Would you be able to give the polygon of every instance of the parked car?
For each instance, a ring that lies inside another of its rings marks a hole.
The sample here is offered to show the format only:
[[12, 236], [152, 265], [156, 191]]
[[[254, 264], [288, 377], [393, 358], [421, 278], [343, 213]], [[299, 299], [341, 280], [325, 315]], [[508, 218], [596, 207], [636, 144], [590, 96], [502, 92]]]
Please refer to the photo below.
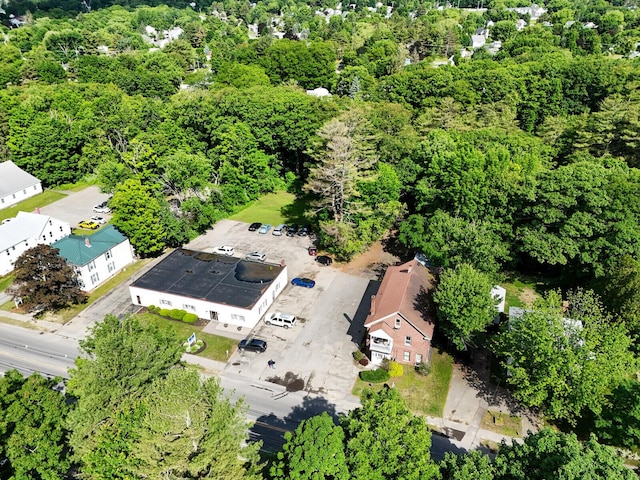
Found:
[[99, 216], [91, 216], [89, 220], [96, 223], [100, 225], [105, 224], [107, 220], [103, 217]]
[[275, 236], [282, 236], [284, 231], [285, 234], [288, 226], [285, 224], [281, 224], [276, 226], [272, 233]]
[[316, 261], [320, 264], [324, 266], [330, 266], [333, 262], [332, 258], [328, 256], [324, 255], [321, 255], [316, 257]]
[[308, 288], [312, 288], [314, 287], [316, 282], [313, 280], [308, 278], [300, 277], [296, 277], [291, 281], [292, 285], [304, 287]]
[[252, 232], [257, 230], [263, 225], [259, 222], [254, 222], [249, 226], [248, 230]]
[[286, 329], [294, 326], [296, 322], [296, 317], [290, 314], [279, 312], [275, 312], [265, 319], [265, 323], [268, 325], [272, 325], [284, 327]]
[[101, 202], [103, 203], [98, 204], [93, 207], [93, 212], [98, 213], [109, 213], [112, 211], [111, 210], [108, 206], [108, 201]]
[[300, 229], [297, 234], [299, 236], [306, 236], [310, 234], [311, 232], [311, 225], [307, 224], [304, 224]]
[[266, 258], [266, 254], [263, 252], [256, 251], [250, 253], [246, 255], [245, 259], [247, 260], [254, 261], [264, 262]]
[[297, 234], [299, 228], [297, 224], [291, 224], [293, 225], [289, 225], [287, 229], [287, 236], [293, 236]]
[[271, 229], [272, 228], [271, 224], [264, 224], [259, 228], [258, 233], [260, 234], [264, 234], [268, 233]]
[[213, 249], [213, 253], [221, 254], [222, 255], [233, 256], [235, 252], [234, 247], [228, 246], [218, 246]]
[[309, 246], [308, 249], [308, 253], [310, 256], [314, 256], [317, 255], [317, 247], [313, 246]]
[[99, 224], [95, 222], [91, 221], [80, 221], [78, 225], [79, 228], [84, 229], [94, 230], [99, 228]]
[[259, 339], [245, 339], [240, 342], [238, 346], [239, 350], [259, 352], [260, 353], [266, 351], [267, 347], [267, 342]]

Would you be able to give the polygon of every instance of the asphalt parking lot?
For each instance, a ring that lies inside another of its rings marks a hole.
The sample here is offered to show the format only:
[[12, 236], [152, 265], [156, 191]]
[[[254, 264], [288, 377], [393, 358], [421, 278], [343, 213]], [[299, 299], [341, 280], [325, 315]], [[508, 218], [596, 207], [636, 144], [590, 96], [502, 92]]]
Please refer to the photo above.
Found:
[[109, 194], [101, 193], [97, 186], [92, 186], [77, 192], [71, 192], [65, 197], [49, 205], [45, 206], [40, 209], [41, 213], [69, 223], [75, 229], [80, 221], [87, 220], [94, 215], [98, 215], [110, 220], [110, 214], [97, 214], [92, 211], [93, 206], [110, 198]]
[[[284, 261], [288, 267], [289, 280], [295, 276], [313, 278], [317, 285], [312, 289], [288, 285], [265, 316], [277, 311], [293, 314], [299, 318], [295, 328], [286, 329], [267, 325], [261, 320], [248, 335], [268, 341], [268, 348], [265, 353], [239, 352], [234, 353], [227, 364], [225, 371], [251, 378], [270, 381], [285, 385], [292, 391], [303, 390], [322, 394], [330, 398], [342, 398], [349, 395], [358, 370], [353, 361], [352, 354], [363, 334], [362, 326], [363, 312], [356, 319], [356, 313], [370, 284], [369, 278], [346, 274], [332, 267], [323, 267], [315, 262], [315, 257], [308, 255], [307, 247], [312, 244], [312, 238], [277, 236], [248, 231], [249, 224], [224, 220], [215, 225], [213, 229], [190, 243], [186, 248], [207, 251], [222, 245], [234, 246], [237, 258], [256, 250], [264, 251], [267, 255], [267, 261], [278, 263]], [[268, 360], [275, 360], [275, 370], [268, 367]]]

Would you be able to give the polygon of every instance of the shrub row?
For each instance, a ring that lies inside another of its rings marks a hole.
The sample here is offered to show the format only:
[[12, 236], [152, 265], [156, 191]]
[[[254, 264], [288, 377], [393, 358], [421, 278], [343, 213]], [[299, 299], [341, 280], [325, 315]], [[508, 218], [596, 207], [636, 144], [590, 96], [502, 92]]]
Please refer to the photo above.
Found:
[[163, 317], [169, 318], [187, 323], [193, 323], [198, 320], [198, 316], [193, 313], [189, 313], [183, 310], [179, 309], [166, 309], [157, 307], [151, 304], [148, 308], [149, 312], [157, 314]]
[[373, 370], [363, 371], [359, 373], [361, 380], [366, 382], [375, 383], [381, 383], [387, 381], [390, 377], [389, 372], [383, 369], [379, 368], [380, 369]]

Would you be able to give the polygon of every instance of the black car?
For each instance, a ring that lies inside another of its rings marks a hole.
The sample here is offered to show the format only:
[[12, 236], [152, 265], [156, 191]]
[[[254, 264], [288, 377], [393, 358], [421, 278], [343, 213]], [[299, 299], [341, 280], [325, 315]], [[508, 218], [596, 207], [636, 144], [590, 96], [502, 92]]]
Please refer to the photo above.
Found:
[[316, 261], [320, 264], [324, 266], [330, 266], [333, 262], [332, 258], [328, 256], [324, 255], [321, 255], [316, 257]]
[[264, 352], [267, 348], [267, 343], [262, 340], [253, 338], [255, 339], [245, 339], [240, 342], [238, 347], [241, 350], [259, 352]]
[[308, 224], [304, 224], [300, 229], [297, 234], [299, 236], [306, 236], [310, 234], [311, 232], [311, 226]]
[[291, 224], [293, 225], [289, 225], [287, 229], [287, 236], [293, 236], [297, 234], [299, 227], [297, 224]]
[[249, 226], [248, 230], [252, 232], [257, 230], [263, 225], [259, 222], [254, 222]]

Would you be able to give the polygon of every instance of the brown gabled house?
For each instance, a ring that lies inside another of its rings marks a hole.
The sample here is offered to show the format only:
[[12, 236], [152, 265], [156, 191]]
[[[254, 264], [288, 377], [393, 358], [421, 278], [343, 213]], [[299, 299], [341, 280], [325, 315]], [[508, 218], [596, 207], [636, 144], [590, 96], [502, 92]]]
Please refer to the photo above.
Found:
[[386, 272], [377, 295], [372, 296], [370, 311], [364, 325], [368, 330], [367, 345], [373, 364], [379, 364], [385, 359], [391, 359], [400, 363], [413, 365], [423, 362], [428, 363], [431, 355], [431, 342], [435, 326], [434, 321], [435, 317], [432, 298], [435, 281], [429, 269], [414, 259], [402, 265], [389, 267]]

